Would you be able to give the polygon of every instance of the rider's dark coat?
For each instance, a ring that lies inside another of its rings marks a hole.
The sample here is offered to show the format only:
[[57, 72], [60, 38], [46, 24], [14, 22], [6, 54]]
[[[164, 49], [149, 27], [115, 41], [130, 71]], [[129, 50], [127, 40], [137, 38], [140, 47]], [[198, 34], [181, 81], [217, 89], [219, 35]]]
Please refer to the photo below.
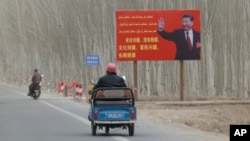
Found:
[[99, 79], [97, 83], [94, 87], [94, 89], [96, 89], [102, 87], [127, 87], [124, 80], [121, 76], [116, 75], [116, 73], [107, 73], [107, 74], [103, 76], [100, 78]]

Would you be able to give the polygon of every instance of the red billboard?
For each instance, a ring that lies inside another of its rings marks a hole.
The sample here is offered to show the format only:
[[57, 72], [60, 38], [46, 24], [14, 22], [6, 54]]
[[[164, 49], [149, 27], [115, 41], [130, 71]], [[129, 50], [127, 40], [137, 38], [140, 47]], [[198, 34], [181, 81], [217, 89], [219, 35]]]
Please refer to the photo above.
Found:
[[116, 49], [116, 55], [117, 61], [121, 61], [154, 60], [200, 60], [201, 55], [200, 24], [200, 10], [133, 10], [126, 11], [116, 11], [116, 34], [117, 38]]

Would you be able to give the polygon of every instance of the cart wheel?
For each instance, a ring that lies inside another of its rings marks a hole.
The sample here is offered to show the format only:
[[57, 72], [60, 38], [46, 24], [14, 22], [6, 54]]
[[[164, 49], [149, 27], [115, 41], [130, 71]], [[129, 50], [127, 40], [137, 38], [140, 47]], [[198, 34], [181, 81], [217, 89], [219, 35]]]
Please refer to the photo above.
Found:
[[107, 125], [105, 128], [105, 134], [109, 134], [109, 127]]
[[134, 134], [134, 123], [130, 124], [128, 128], [129, 130], [129, 136], [133, 136]]
[[92, 135], [95, 136], [96, 134], [97, 125], [94, 124], [92, 120], [91, 125], [92, 131]]

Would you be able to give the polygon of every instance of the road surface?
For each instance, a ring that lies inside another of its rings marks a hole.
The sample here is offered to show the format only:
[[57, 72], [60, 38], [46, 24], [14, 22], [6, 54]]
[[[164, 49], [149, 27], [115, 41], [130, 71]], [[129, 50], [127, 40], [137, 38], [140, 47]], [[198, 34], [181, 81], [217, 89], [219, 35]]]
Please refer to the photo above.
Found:
[[111, 129], [109, 135], [105, 135], [102, 130], [97, 131], [97, 136], [92, 136], [91, 131], [90, 123], [87, 118], [89, 107], [88, 103], [82, 103], [76, 102], [69, 98], [61, 97], [42, 93], [41, 97], [37, 100], [33, 100], [32, 98], [27, 96], [27, 90], [25, 89], [9, 85], [0, 85], [0, 141], [58, 141], [111, 141], [184, 141], [217, 141], [223, 141], [222, 138], [212, 134], [204, 133], [200, 131], [174, 123], [167, 122], [163, 124], [156, 121], [153, 121], [145, 117], [138, 115], [138, 119], [135, 125], [135, 136], [129, 136], [127, 130], [117, 129]]

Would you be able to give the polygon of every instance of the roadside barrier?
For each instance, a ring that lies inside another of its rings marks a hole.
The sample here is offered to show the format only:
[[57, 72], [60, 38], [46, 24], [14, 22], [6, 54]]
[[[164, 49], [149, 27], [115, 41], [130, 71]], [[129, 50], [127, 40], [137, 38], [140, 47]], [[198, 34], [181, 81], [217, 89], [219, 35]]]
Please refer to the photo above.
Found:
[[82, 100], [80, 99], [85, 99], [86, 98], [83, 94], [83, 88], [81, 83], [78, 83], [77, 87], [76, 85], [76, 98]]
[[81, 83], [74, 81], [71, 83], [67, 85], [67, 83], [63, 81], [62, 81], [58, 83], [58, 94], [60, 95], [65, 94], [62, 96], [69, 97], [73, 97], [75, 99], [86, 99], [86, 96], [84, 96], [83, 91], [83, 85]]
[[65, 89], [67, 84], [66, 83], [65, 81], [62, 81], [58, 83], [58, 89], [57, 87], [58, 95], [61, 95], [65, 94], [66, 89]]
[[69, 88], [67, 96], [70, 97], [74, 97], [75, 99], [76, 94], [75, 96], [76, 88], [77, 84], [78, 86], [78, 82], [74, 81], [72, 83], [68, 85], [68, 90]]

